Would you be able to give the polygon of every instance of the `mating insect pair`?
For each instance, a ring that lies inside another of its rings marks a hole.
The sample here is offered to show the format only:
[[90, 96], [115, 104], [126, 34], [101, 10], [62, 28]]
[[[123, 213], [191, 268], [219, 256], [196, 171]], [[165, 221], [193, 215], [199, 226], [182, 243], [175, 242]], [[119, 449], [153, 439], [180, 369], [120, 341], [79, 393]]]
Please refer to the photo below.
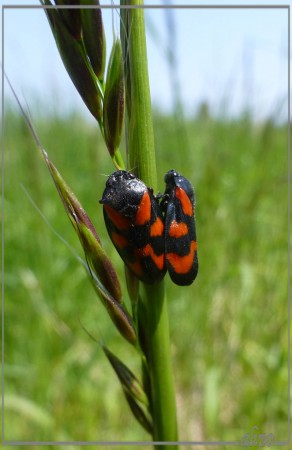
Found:
[[119, 170], [114, 173], [108, 178], [103, 196], [100, 201], [103, 205], [105, 223], [112, 241], [126, 265], [135, 275], [139, 279], [145, 283], [152, 284], [160, 281], [168, 271], [173, 282], [179, 285], [189, 285], [194, 281], [198, 270], [197, 247], [194, 214], [194, 192], [190, 182], [174, 170], [170, 170], [165, 176], [166, 188], [164, 195], [155, 197], [152, 189], [147, 187], [143, 182], [127, 171]]

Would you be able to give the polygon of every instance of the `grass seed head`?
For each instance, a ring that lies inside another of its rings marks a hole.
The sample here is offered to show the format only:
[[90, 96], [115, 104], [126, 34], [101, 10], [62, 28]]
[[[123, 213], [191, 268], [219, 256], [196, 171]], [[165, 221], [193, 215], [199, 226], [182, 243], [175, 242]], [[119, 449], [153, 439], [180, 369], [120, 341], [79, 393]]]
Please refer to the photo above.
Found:
[[118, 330], [127, 341], [134, 345], [136, 344], [136, 333], [132, 318], [128, 313], [122, 302], [121, 297], [122, 296], [120, 284], [114, 268], [102, 247], [101, 242], [88, 216], [80, 203], [70, 188], [65, 182], [56, 168], [50, 160], [46, 157], [46, 162], [51, 174], [65, 209], [68, 216], [81, 242], [85, 255], [92, 283], [107, 310], [110, 317]]
[[133, 414], [137, 420], [143, 427], [146, 431], [152, 434], [153, 429], [152, 422], [152, 418], [151, 418], [148, 410], [149, 406], [149, 402], [146, 394], [143, 389], [142, 385], [135, 375], [128, 368], [123, 362], [106, 347], [102, 345], [103, 350], [114, 370], [119, 379], [123, 389], [126, 399]]
[[122, 49], [120, 40], [116, 39], [113, 44], [108, 66], [105, 90], [103, 115], [105, 138], [108, 149], [111, 155], [114, 155], [120, 144], [122, 132], [124, 113], [124, 77], [123, 70]]
[[[89, 9], [82, 8], [81, 11], [82, 33], [85, 47], [92, 67], [95, 74], [101, 83], [103, 84], [106, 58], [106, 42], [102, 18], [101, 8]], [[81, 0], [80, 5], [89, 5], [98, 6], [100, 5], [99, 0]]]
[[[81, 38], [81, 13], [80, 9], [74, 9], [58, 9], [59, 13], [63, 18], [64, 22], [67, 26], [68, 29], [72, 35], [75, 39], [80, 40]], [[74, 5], [80, 5], [80, 0], [54, 0], [56, 5], [69, 5], [67, 6]]]
[[[71, 79], [87, 107], [99, 123], [102, 118], [102, 112], [101, 95], [97, 85], [97, 81], [88, 59], [88, 56], [85, 51], [83, 41], [76, 38], [71, 32], [72, 27], [68, 27], [68, 17], [66, 17], [60, 12], [64, 10], [46, 9], [45, 11], [47, 15], [56, 43], [61, 57], [65, 67]], [[51, 5], [50, 0], [42, 0], [42, 4]], [[80, 14], [80, 10], [76, 11]]]
[[113, 266], [104, 251], [99, 237], [89, 217], [73, 192], [65, 182], [56, 168], [50, 160], [46, 161], [65, 209], [68, 216], [78, 236], [83, 248], [90, 271], [100, 281], [100, 289], [103, 289], [111, 295], [117, 302], [121, 302], [121, 287], [117, 275]]

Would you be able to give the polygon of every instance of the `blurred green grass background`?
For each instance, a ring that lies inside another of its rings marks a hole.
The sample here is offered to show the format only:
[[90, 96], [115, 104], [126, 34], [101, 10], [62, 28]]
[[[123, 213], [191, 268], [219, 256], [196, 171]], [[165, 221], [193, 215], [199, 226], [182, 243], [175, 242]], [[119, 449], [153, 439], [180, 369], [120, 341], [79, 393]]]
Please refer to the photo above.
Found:
[[[288, 431], [288, 342], [287, 195], [287, 126], [268, 121], [255, 125], [247, 113], [237, 119], [211, 118], [205, 105], [198, 114], [182, 123], [173, 117], [154, 113], [159, 189], [164, 190], [163, 175], [173, 167], [193, 182], [197, 200], [196, 213], [199, 265], [199, 274], [194, 284], [186, 289], [176, 286], [166, 277], [168, 297], [172, 353], [176, 387], [180, 435], [181, 441], [239, 441], [257, 425], [261, 433], [273, 433], [276, 440], [286, 440]], [[44, 221], [23, 190], [23, 186], [54, 229], [83, 257], [79, 242], [66, 216], [51, 179], [20, 114], [7, 107], [5, 119], [5, 243], [5, 440], [29, 441], [144, 441], [150, 438], [132, 418], [118, 381], [101, 350], [82, 330], [80, 322], [95, 336], [102, 339], [132, 370], [139, 374], [139, 359], [131, 347], [119, 336], [87, 279], [84, 269]], [[99, 201], [107, 178], [114, 170], [97, 128], [73, 114], [69, 117], [32, 118], [39, 136], [50, 157], [84, 206], [100, 234], [105, 248], [123, 280], [123, 266], [106, 233]], [[124, 283], [122, 292], [127, 296]]]

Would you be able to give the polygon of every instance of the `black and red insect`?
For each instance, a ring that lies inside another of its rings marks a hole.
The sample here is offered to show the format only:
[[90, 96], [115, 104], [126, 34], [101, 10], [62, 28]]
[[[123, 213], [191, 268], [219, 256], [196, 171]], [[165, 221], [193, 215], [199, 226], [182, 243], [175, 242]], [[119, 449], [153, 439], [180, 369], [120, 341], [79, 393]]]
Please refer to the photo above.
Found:
[[166, 189], [162, 201], [161, 207], [164, 212], [165, 218], [164, 222], [165, 226], [165, 260], [167, 269], [173, 282], [179, 285], [190, 285], [197, 276], [198, 266], [196, 232], [194, 214], [195, 200], [193, 187], [187, 179], [174, 170], [170, 170], [165, 176]]
[[[179, 285], [188, 285], [192, 283], [197, 275], [198, 267], [196, 234], [194, 216], [194, 191], [190, 182], [174, 170], [169, 171], [165, 176], [166, 187], [165, 194], [155, 197], [152, 189], [147, 187], [143, 182], [127, 171], [119, 170], [114, 173], [108, 178], [103, 196], [100, 201], [103, 205], [105, 223], [112, 241], [127, 267], [142, 281], [148, 284], [153, 284], [162, 280], [167, 269], [173, 282]], [[158, 202], [162, 198], [161, 204]]]
[[158, 199], [154, 197], [152, 189], [148, 188], [143, 182], [127, 171], [119, 170], [114, 173], [108, 178], [105, 190], [100, 201], [103, 205], [104, 217], [107, 229], [112, 241], [123, 260], [129, 269], [144, 283], [151, 284], [158, 282], [164, 277], [166, 270], [165, 263], [164, 240], [164, 222]]

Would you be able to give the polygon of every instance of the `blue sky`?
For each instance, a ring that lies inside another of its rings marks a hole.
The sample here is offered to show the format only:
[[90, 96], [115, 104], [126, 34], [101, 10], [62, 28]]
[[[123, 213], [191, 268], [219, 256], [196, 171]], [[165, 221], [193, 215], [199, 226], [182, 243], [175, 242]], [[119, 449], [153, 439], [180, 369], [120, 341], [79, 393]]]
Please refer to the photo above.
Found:
[[[219, 113], [224, 106], [229, 115], [239, 115], [245, 107], [250, 110], [254, 118], [260, 121], [271, 116], [284, 120], [287, 116], [287, 95], [288, 46], [287, 9], [201, 9], [175, 9], [170, 12], [175, 28], [175, 34], [170, 41], [166, 26], [167, 17], [165, 9], [146, 10], [149, 69], [152, 99], [153, 103], [166, 111], [172, 110], [174, 98], [168, 64], [165, 55], [165, 48], [170, 45], [175, 50], [177, 73], [182, 101], [186, 113], [192, 114], [196, 112], [201, 102], [207, 102], [215, 113]], [[4, 19], [4, 60], [5, 70], [18, 93], [24, 96], [30, 107], [36, 102], [44, 109], [61, 113], [77, 109], [90, 119], [90, 115], [76, 92], [61, 62], [44, 13], [41, 9], [6, 9]], [[112, 10], [103, 10], [109, 54], [112, 38]], [[1, 4], [26, 5], [39, 5], [38, 0], [2, 0]], [[254, 2], [250, 1], [241, 4], [276, 4], [278, 2]], [[196, 1], [171, 1], [177, 4], [196, 4]], [[163, 4], [163, 1], [152, 1], [147, 4]], [[114, 18], [114, 24], [117, 32], [118, 19]], [[11, 96], [7, 87], [5, 97]], [[223, 3], [212, 1], [213, 6]], [[109, 4], [108, 0], [100, 3]], [[233, 2], [223, 2], [227, 5]]]

